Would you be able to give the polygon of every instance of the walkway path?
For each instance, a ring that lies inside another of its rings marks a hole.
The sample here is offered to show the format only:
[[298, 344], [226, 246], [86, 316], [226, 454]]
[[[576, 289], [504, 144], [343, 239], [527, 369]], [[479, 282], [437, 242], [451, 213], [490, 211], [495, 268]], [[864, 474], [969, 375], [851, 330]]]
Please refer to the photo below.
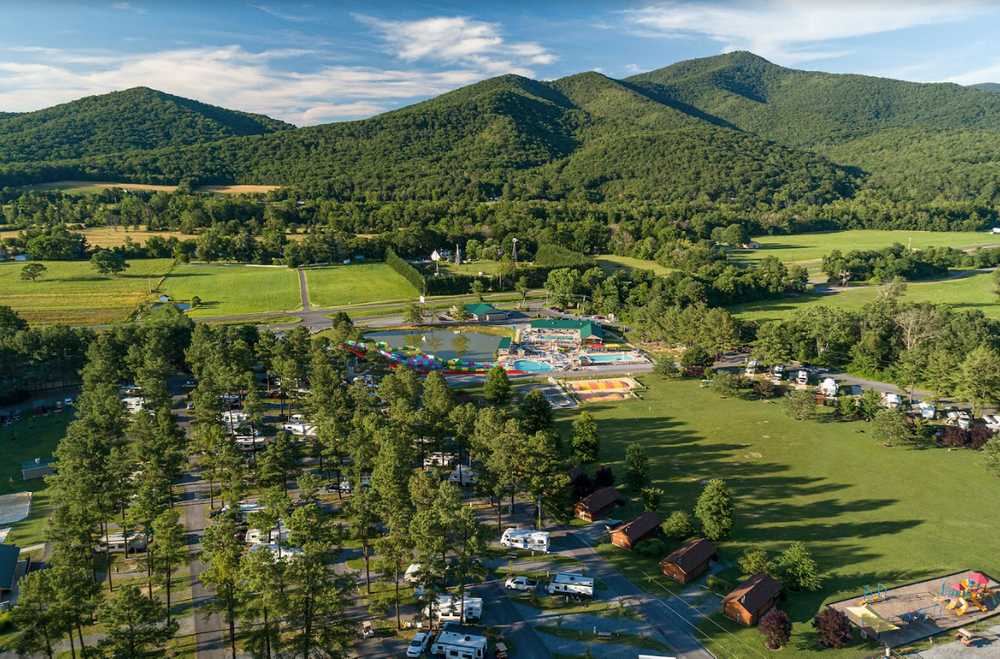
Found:
[[[966, 647], [956, 641], [945, 641], [917, 654], [920, 659], [961, 659], [967, 657], [1000, 658], [1000, 625], [996, 625], [976, 633], [980, 639], [974, 647]], [[944, 639], [951, 638], [949, 633], [940, 637]]]
[[300, 293], [302, 308], [302, 313], [307, 313], [311, 311], [311, 307], [309, 293], [308, 284], [305, 271], [303, 268], [299, 267], [297, 270], [299, 279]]

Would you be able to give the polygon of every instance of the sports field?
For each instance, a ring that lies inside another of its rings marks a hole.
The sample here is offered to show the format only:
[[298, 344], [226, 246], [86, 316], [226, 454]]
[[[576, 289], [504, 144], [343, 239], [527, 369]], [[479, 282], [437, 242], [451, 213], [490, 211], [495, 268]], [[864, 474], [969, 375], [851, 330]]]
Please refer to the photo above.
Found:
[[[904, 299], [911, 302], [928, 302], [938, 304], [947, 304], [957, 309], [979, 309], [992, 318], [1000, 319], [1000, 301], [994, 291], [993, 277], [990, 272], [969, 271], [956, 273], [957, 277], [929, 282], [908, 282]], [[866, 304], [874, 300], [878, 293], [878, 286], [858, 286], [843, 291], [824, 294], [808, 294], [731, 306], [729, 310], [743, 319], [756, 321], [782, 319], [811, 306], [825, 305], [854, 310], [860, 309]]]
[[171, 259], [129, 260], [130, 267], [124, 274], [114, 277], [98, 274], [87, 261], [42, 261], [48, 269], [42, 278], [33, 282], [20, 280], [20, 274], [26, 262], [0, 262], [0, 305], [11, 306], [29, 322], [48, 324], [101, 324], [123, 320], [142, 302], [151, 297], [151, 292], [170, 267]]
[[388, 266], [382, 263], [312, 268], [306, 270], [311, 306], [317, 308], [324, 308], [373, 302], [387, 302], [400, 300], [415, 301], [419, 294], [412, 285]]
[[[792, 642], [780, 654], [787, 657], [866, 657], [857, 647], [845, 651], [816, 650], [809, 622], [822, 604], [861, 593], [865, 584], [896, 585], [965, 569], [979, 569], [991, 574], [1000, 573], [1000, 536], [994, 529], [995, 510], [1000, 510], [1000, 481], [986, 471], [981, 454], [963, 450], [886, 448], [873, 440], [865, 422], [791, 421], [779, 404], [722, 397], [692, 381], [670, 381], [649, 375], [641, 399], [589, 406], [602, 438], [600, 463], [610, 465], [621, 481], [625, 446], [637, 441], [649, 454], [652, 485], [664, 489], [661, 514], [691, 509], [707, 478], [724, 478], [736, 498], [736, 523], [731, 538], [721, 544], [722, 559], [733, 564], [744, 548], [755, 544], [777, 553], [793, 541], [804, 541], [828, 579], [819, 593], [790, 593], [781, 604], [795, 623]], [[706, 622], [704, 639], [719, 657], [766, 657], [758, 630]], [[658, 575], [657, 562], [607, 545], [600, 550], [641, 586], [662, 596], [678, 590], [677, 585]], [[560, 424], [566, 437], [577, 412], [559, 412]], [[634, 504], [614, 516], [625, 519], [642, 505]]]
[[200, 297], [201, 305], [188, 313], [193, 317], [256, 313], [270, 311], [289, 311], [301, 309], [301, 300], [297, 272], [284, 266], [256, 266], [236, 264], [191, 264], [177, 264], [164, 281], [161, 290], [175, 301], [186, 303], [194, 296]]
[[625, 269], [649, 270], [660, 276], [668, 274], [676, 270], [666, 267], [654, 261], [610, 254], [605, 254], [595, 257], [599, 266], [608, 271], [612, 272], [616, 270]]
[[947, 232], [884, 230], [849, 230], [843, 231], [789, 235], [755, 237], [754, 241], [760, 244], [760, 248], [751, 250], [734, 250], [729, 253], [734, 260], [751, 262], [770, 256], [776, 257], [787, 264], [805, 265], [812, 272], [818, 272], [823, 257], [836, 249], [846, 252], [854, 250], [867, 250], [884, 248], [896, 243], [916, 249], [945, 246], [960, 249], [987, 246], [1000, 246], [1000, 237], [987, 232]]

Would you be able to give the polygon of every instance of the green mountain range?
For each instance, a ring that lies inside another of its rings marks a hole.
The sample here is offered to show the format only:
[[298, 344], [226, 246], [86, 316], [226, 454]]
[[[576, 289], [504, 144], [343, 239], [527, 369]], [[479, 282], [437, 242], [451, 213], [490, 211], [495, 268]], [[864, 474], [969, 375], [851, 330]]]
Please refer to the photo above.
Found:
[[[0, 117], [0, 164], [0, 185], [82, 177], [146, 182], [267, 183], [295, 185], [338, 198], [424, 199], [501, 197], [643, 201], [706, 200], [754, 207], [825, 202], [854, 195], [864, 187], [890, 198], [920, 201], [948, 199], [1000, 202], [1000, 191], [993, 181], [1000, 151], [1000, 95], [987, 90], [950, 84], [920, 84], [872, 77], [795, 70], [778, 66], [750, 53], [738, 52], [683, 62], [619, 81], [591, 72], [545, 82], [509, 75], [486, 80], [411, 106], [364, 120], [296, 129], [266, 118], [227, 111], [146, 90], [129, 90], [128, 117], [146, 119], [134, 131], [122, 127], [120, 103], [107, 95], [15, 117]], [[76, 127], [84, 118], [96, 127], [93, 135]], [[35, 130], [28, 144], [16, 137]]]
[[146, 88], [139, 87], [109, 94], [88, 97], [34, 112], [0, 115], [0, 162], [24, 162], [69, 159], [126, 151], [204, 143], [237, 136], [257, 135], [292, 128], [289, 124], [265, 116], [228, 110]]

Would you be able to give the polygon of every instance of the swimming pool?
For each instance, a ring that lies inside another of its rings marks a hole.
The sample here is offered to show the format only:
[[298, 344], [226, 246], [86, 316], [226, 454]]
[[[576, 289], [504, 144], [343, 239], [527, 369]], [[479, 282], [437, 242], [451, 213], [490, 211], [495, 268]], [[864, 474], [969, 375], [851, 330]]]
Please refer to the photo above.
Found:
[[545, 362], [527, 359], [518, 359], [509, 365], [511, 369], [528, 372], [547, 372], [553, 370], [553, 366]]
[[589, 362], [595, 364], [603, 364], [627, 362], [634, 362], [639, 360], [631, 353], [589, 353], [585, 355], [581, 355], [581, 357], [586, 357]]

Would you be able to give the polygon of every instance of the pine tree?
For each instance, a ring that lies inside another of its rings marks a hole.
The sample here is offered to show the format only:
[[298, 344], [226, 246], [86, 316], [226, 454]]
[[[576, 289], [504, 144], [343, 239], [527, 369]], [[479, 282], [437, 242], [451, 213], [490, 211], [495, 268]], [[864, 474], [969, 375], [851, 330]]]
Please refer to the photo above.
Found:
[[160, 650], [176, 631], [178, 626], [176, 622], [164, 623], [165, 613], [163, 604], [157, 600], [144, 596], [135, 584], [124, 584], [98, 609], [98, 618], [107, 636], [98, 643], [101, 649], [113, 656], [130, 658], [143, 656], [153, 650]]
[[583, 412], [572, 424], [571, 444], [574, 458], [581, 463], [587, 464], [596, 462], [599, 458], [600, 446], [597, 425], [592, 415], [588, 412]]
[[648, 457], [643, 446], [637, 443], [633, 443], [626, 446], [625, 457], [625, 466], [626, 470], [625, 481], [633, 491], [640, 491], [644, 485], [648, 483]]
[[279, 559], [270, 551], [251, 551], [244, 557], [240, 567], [238, 586], [239, 593], [238, 598], [243, 604], [238, 614], [247, 635], [245, 642], [246, 647], [253, 656], [269, 659], [273, 656], [279, 656], [281, 651], [281, 616], [286, 607], [287, 600], [285, 582], [285, 571], [287, 563]]
[[823, 580], [816, 563], [802, 542], [794, 542], [780, 555], [776, 562], [776, 568], [784, 584], [793, 590], [816, 591], [821, 588]]
[[26, 575], [19, 583], [19, 597], [12, 614], [12, 622], [19, 632], [12, 645], [20, 656], [29, 656], [44, 652], [49, 659], [53, 657], [53, 643], [62, 633], [66, 625], [60, 614], [61, 613], [56, 591], [53, 584], [53, 575], [48, 571], [39, 571]]
[[717, 541], [727, 536], [732, 531], [734, 510], [732, 497], [725, 483], [720, 479], [711, 479], [697, 500], [695, 508], [695, 515], [701, 523], [704, 534], [710, 540]]
[[152, 542], [148, 551], [152, 556], [153, 570], [156, 581], [164, 586], [165, 594], [165, 609], [167, 625], [171, 623], [171, 601], [173, 574], [174, 570], [185, 561], [188, 555], [185, 544], [184, 529], [180, 521], [179, 513], [174, 509], [168, 509], [161, 512], [152, 523]]
[[223, 611], [228, 624], [228, 633], [232, 659], [236, 659], [236, 615], [241, 603], [238, 585], [243, 545], [237, 538], [237, 528], [233, 520], [224, 514], [206, 529], [202, 540], [203, 552], [202, 559], [207, 566], [200, 576], [201, 581], [215, 590], [215, 598], [210, 604], [211, 608]]
[[494, 366], [487, 373], [483, 388], [483, 395], [486, 400], [494, 405], [500, 406], [505, 405], [510, 402], [512, 391], [510, 382], [506, 372], [501, 366]]

